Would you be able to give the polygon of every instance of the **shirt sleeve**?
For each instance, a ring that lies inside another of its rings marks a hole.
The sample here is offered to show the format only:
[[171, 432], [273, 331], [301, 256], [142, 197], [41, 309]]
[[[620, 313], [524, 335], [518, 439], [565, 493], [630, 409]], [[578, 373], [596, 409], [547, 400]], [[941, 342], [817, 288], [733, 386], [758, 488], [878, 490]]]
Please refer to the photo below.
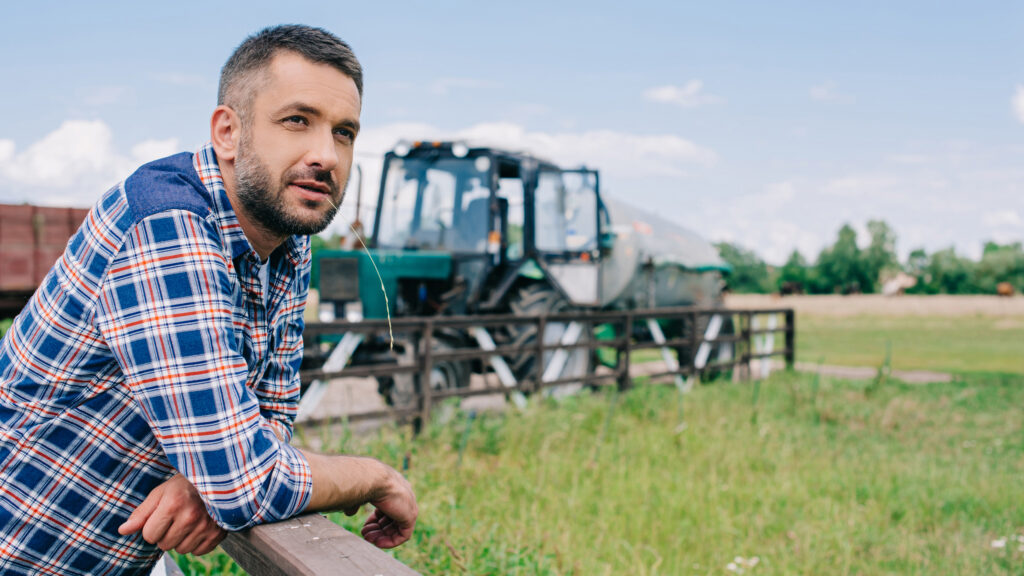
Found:
[[286, 296], [281, 313], [283, 319], [276, 329], [273, 348], [268, 357], [267, 367], [255, 391], [258, 398], [262, 414], [277, 431], [280, 438], [290, 441], [301, 391], [300, 372], [303, 352], [304, 309], [306, 304], [309, 284], [309, 252], [306, 251], [290, 293]]
[[235, 337], [233, 320], [234, 294], [239, 289], [230, 260], [224, 256], [215, 225], [190, 212], [174, 210], [148, 217], [132, 228], [111, 264], [101, 288], [96, 323], [122, 369], [127, 386], [172, 465], [196, 486], [214, 520], [227, 530], [239, 530], [292, 516], [304, 509], [312, 493], [312, 479], [307, 460], [295, 449], [279, 440], [268, 420], [261, 415], [259, 399], [245, 384], [248, 368]]

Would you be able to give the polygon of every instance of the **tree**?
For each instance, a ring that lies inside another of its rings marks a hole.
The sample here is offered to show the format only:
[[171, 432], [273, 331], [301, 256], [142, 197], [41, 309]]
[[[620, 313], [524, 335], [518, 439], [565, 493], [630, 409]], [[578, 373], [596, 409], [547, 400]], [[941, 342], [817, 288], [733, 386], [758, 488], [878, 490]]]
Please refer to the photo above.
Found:
[[780, 270], [779, 272], [778, 285], [781, 292], [791, 291], [797, 289], [800, 291], [807, 291], [811, 290], [812, 270], [803, 256], [798, 250], [794, 250]]
[[973, 282], [973, 274], [974, 262], [956, 255], [955, 248], [951, 247], [931, 254], [925, 275], [929, 280], [926, 293], [965, 294], [976, 293], [976, 287]]
[[723, 242], [715, 245], [724, 261], [732, 268], [732, 272], [727, 275], [725, 280], [729, 289], [737, 293], [767, 293], [772, 291], [774, 284], [771, 280], [768, 266], [754, 252], [731, 243]]
[[974, 266], [973, 283], [979, 292], [992, 294], [996, 292], [996, 286], [1001, 282], [1009, 282], [1017, 292], [1024, 291], [1024, 250], [1021, 243], [1017, 243], [1002, 245], [989, 241], [985, 246], [981, 260]]
[[864, 275], [870, 286], [865, 285], [862, 289], [866, 292], [876, 292], [880, 285], [880, 279], [884, 275], [896, 272], [899, 268], [898, 259], [896, 255], [896, 234], [887, 223], [881, 220], [872, 220], [867, 223], [867, 228], [871, 239], [868, 248], [862, 253]]
[[866, 272], [861, 253], [856, 241], [856, 233], [851, 226], [845, 223], [838, 233], [837, 241], [833, 246], [826, 248], [820, 253], [816, 264], [818, 281], [815, 291], [825, 293], [848, 293], [874, 290], [874, 284]]

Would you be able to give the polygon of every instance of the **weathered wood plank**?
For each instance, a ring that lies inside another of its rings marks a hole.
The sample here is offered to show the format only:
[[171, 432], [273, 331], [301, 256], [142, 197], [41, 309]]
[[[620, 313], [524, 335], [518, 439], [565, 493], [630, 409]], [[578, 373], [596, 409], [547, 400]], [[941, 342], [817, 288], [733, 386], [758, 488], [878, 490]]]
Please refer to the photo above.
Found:
[[357, 575], [380, 576], [413, 576], [419, 574], [358, 536], [333, 523], [320, 514], [306, 514], [285, 521], [259, 526], [246, 531], [229, 534], [220, 545], [236, 562], [252, 576], [342, 576]]

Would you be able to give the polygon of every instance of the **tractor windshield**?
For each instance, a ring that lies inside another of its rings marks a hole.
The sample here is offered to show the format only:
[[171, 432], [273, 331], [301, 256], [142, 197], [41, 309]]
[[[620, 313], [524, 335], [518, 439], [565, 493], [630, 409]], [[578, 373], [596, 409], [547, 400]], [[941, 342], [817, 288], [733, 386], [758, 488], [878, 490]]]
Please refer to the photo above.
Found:
[[490, 166], [489, 158], [481, 156], [474, 158], [392, 158], [388, 164], [384, 183], [377, 244], [381, 248], [420, 249], [483, 253], [490, 225], [490, 191], [487, 185]]

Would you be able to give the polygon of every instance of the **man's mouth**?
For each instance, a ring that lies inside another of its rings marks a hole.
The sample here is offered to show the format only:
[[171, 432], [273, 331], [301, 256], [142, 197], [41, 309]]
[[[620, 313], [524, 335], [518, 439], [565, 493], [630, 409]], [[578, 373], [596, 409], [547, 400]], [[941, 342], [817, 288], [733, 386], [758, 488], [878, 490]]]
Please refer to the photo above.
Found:
[[299, 180], [291, 182], [291, 185], [298, 187], [311, 192], [329, 195], [331, 194], [331, 187], [322, 182], [313, 180]]

